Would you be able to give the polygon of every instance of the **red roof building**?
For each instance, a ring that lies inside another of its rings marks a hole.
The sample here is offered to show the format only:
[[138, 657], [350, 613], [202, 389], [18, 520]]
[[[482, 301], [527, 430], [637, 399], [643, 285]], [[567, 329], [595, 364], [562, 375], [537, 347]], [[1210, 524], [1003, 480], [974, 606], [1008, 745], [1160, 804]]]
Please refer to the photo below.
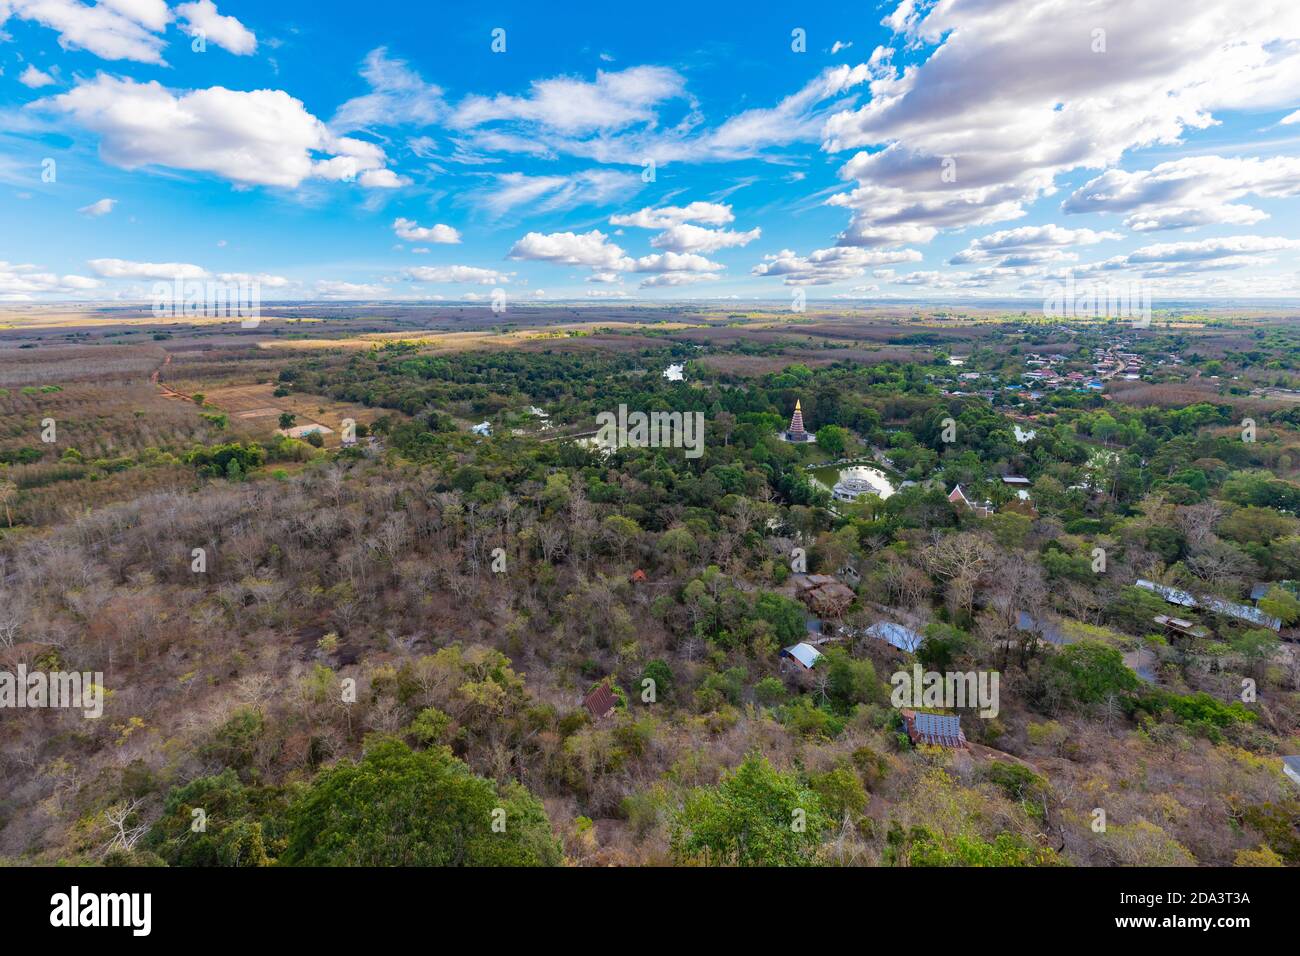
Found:
[[583, 700], [583, 704], [593, 719], [598, 721], [607, 718], [613, 714], [617, 706], [617, 698], [607, 682], [601, 682], [587, 694]]

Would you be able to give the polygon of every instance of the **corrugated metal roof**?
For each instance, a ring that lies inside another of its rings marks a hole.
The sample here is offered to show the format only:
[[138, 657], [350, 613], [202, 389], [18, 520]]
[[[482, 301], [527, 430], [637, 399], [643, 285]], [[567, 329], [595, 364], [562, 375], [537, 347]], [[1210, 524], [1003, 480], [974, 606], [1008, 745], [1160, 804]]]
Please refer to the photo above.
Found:
[[1142, 579], [1138, 579], [1135, 586], [1157, 593], [1170, 603], [1190, 608], [1194, 608], [1201, 604], [1213, 611], [1222, 614], [1275, 630], [1280, 630], [1282, 622], [1278, 618], [1268, 615], [1259, 609], [1226, 601], [1213, 596], [1204, 596], [1199, 600], [1188, 592], [1165, 585]]
[[910, 653], [915, 651], [923, 641], [923, 636], [905, 626], [892, 622], [882, 621], [870, 626], [865, 632], [870, 636], [884, 641], [899, 649]]
[[823, 654], [810, 644], [802, 642], [783, 649], [784, 653], [798, 662], [805, 668], [812, 668], [815, 663]]
[[915, 737], [925, 744], [950, 747], [960, 747], [965, 741], [958, 717], [916, 712], [909, 720]]

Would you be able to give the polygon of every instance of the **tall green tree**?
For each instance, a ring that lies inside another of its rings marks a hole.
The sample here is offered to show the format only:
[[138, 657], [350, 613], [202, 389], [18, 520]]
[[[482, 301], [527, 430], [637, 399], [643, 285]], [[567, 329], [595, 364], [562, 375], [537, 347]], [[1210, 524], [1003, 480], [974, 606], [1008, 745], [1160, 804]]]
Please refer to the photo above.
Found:
[[501, 786], [476, 775], [445, 746], [415, 752], [399, 740], [382, 738], [372, 743], [359, 763], [343, 762], [320, 774], [289, 812], [289, 840], [280, 862], [290, 865], [332, 866], [554, 866], [562, 860], [560, 850], [540, 801], [516, 782]]
[[817, 793], [801, 784], [793, 774], [781, 774], [762, 755], [752, 754], [731, 774], [725, 775], [717, 787], [693, 790], [674, 821], [671, 843], [674, 854], [681, 860], [697, 859], [711, 865], [766, 866], [799, 866], [811, 864], [821, 836], [830, 824]]

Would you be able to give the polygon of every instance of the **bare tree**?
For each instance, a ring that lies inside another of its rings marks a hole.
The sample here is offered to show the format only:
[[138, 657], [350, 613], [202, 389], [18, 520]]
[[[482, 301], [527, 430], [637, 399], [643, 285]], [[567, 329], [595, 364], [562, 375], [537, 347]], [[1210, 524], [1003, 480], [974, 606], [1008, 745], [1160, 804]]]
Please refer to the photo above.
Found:
[[150, 825], [146, 823], [132, 823], [144, 802], [143, 798], [134, 798], [128, 801], [120, 802], [106, 809], [103, 814], [107, 828], [112, 836], [105, 848], [105, 852], [111, 852], [115, 850], [130, 852], [138, 842], [150, 829]]

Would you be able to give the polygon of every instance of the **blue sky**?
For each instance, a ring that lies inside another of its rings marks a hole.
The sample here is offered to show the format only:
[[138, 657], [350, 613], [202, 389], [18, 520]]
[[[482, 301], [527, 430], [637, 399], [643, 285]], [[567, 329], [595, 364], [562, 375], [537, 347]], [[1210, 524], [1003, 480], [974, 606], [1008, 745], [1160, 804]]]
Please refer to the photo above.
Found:
[[1184, 0], [1135, 4], [1113, 0], [951, 0], [934, 4], [493, 4], [468, 12], [455, 5], [129, 1], [0, 0], [0, 223], [0, 301], [147, 299], [152, 282], [174, 278], [260, 277], [263, 299], [478, 299], [502, 288], [515, 301], [631, 299], [784, 299], [801, 289], [809, 299], [1036, 295], [1070, 271], [1077, 281], [1148, 283], [1154, 297], [1300, 296], [1300, 13], [1290, 0]]

